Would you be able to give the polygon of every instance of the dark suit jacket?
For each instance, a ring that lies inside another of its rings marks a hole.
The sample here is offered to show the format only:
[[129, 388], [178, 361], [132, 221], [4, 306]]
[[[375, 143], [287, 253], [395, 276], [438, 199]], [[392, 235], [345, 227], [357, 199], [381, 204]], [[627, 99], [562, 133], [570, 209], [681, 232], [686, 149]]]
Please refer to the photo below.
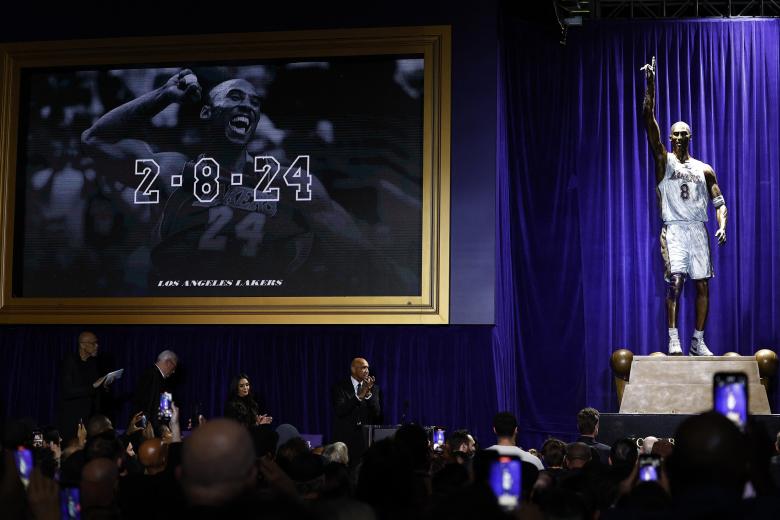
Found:
[[581, 442], [586, 444], [590, 446], [592, 451], [594, 450], [598, 453], [599, 459], [601, 463], [607, 465], [611, 450], [611, 446], [601, 443], [597, 442], [594, 437], [587, 436], [581, 435], [576, 442]]
[[332, 389], [332, 400], [334, 412], [333, 433], [333, 442], [340, 441], [345, 443], [350, 449], [350, 459], [356, 458], [361, 455], [364, 448], [362, 425], [367, 424], [382, 424], [381, 401], [381, 392], [379, 386], [375, 384], [371, 391], [372, 395], [370, 399], [359, 400], [356, 395], [350, 378], [335, 384]]
[[86, 424], [90, 416], [98, 410], [99, 389], [94, 389], [92, 385], [98, 378], [98, 369], [96, 359], [92, 357], [83, 362], [78, 354], [72, 352], [67, 354], [63, 360], [61, 371], [61, 391], [60, 422], [59, 427], [63, 439], [67, 440], [76, 436], [79, 420]]
[[144, 372], [137, 383], [133, 399], [133, 407], [130, 413], [134, 414], [139, 411], [143, 411], [147, 418], [155, 427], [156, 432], [159, 424], [158, 416], [160, 393], [168, 390], [166, 382], [157, 366], [154, 365]]

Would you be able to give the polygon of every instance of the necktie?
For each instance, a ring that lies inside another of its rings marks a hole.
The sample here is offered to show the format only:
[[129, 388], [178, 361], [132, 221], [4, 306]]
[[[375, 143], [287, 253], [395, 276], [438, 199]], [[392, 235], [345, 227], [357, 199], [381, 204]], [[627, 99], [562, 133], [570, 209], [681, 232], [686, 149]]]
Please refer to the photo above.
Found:
[[358, 382], [357, 386], [356, 387], [356, 393], [358, 396], [362, 387], [362, 382]]

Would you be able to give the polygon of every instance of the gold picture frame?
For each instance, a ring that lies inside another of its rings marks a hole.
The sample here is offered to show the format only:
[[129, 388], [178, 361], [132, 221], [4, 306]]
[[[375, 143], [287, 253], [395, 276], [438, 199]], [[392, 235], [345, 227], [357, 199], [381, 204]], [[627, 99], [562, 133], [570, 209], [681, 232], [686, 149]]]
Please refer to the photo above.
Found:
[[[451, 75], [451, 32], [448, 26], [410, 27], [106, 39], [1, 44], [0, 49], [0, 216], [2, 263], [0, 267], [0, 323], [191, 324], [445, 324], [449, 322], [449, 258]], [[27, 260], [14, 252], [29, 224], [17, 210], [23, 206], [24, 188], [19, 182], [20, 156], [28, 138], [26, 116], [30, 107], [21, 105], [32, 96], [23, 79], [28, 71], [51, 70], [89, 70], [102, 67], [166, 67], [180, 63], [263, 63], [273, 60], [319, 60], [379, 57], [383, 56], [418, 56], [423, 60], [422, 105], [422, 144], [421, 215], [417, 215], [421, 224], [419, 289], [418, 294], [390, 295], [251, 295], [231, 296], [229, 291], [208, 296], [115, 294], [56, 297], [15, 294], [15, 281]]]

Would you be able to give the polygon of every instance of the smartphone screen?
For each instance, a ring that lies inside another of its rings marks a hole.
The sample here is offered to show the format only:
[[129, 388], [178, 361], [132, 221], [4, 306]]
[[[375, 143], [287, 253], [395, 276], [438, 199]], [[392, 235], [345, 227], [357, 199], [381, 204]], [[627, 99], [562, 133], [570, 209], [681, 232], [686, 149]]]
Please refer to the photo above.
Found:
[[728, 373], [724, 372], [719, 372], [714, 375], [713, 382], [713, 406], [714, 410], [722, 414], [733, 421], [742, 431], [747, 423], [748, 405], [748, 395], [747, 378], [746, 374], [739, 372]]
[[161, 418], [170, 419], [172, 415], [171, 403], [172, 401], [172, 394], [168, 392], [161, 392], [160, 397], [159, 414]]
[[639, 473], [638, 477], [640, 481], [658, 481], [659, 477], [660, 458], [654, 455], [641, 455], [639, 461]]
[[15, 463], [19, 477], [26, 489], [29, 485], [30, 477], [33, 467], [32, 451], [21, 446], [20, 445], [14, 453], [14, 457]]
[[65, 488], [60, 491], [61, 520], [80, 520], [81, 518], [80, 497], [79, 488]]
[[500, 456], [491, 465], [489, 476], [489, 483], [501, 507], [507, 510], [511, 510], [516, 509], [519, 505], [521, 497], [521, 461], [515, 457]]
[[440, 428], [435, 428], [433, 431], [433, 443], [432, 441], [434, 451], [441, 451], [443, 448], [445, 440], [445, 430]]

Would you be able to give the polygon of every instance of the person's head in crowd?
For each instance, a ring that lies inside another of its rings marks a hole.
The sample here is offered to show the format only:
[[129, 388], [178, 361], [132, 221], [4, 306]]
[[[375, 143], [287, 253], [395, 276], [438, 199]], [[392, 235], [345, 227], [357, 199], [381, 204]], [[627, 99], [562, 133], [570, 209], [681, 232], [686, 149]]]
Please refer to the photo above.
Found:
[[375, 443], [367, 450], [363, 456], [356, 489], [356, 498], [374, 507], [378, 517], [396, 517], [401, 518], [404, 513], [411, 512], [415, 494], [414, 479], [414, 467], [413, 458], [406, 444], [397, 442], [397, 437], [384, 439]]
[[609, 458], [610, 465], [617, 466], [622, 466], [633, 467], [638, 457], [638, 449], [635, 442], [631, 439], [627, 438], [617, 440], [612, 445]]
[[99, 458], [106, 458], [113, 461], [119, 466], [123, 460], [126, 453], [124, 447], [113, 430], [110, 430], [88, 439], [84, 449], [85, 457], [87, 461], [93, 460]]
[[337, 442], [325, 446], [322, 455], [326, 462], [327, 463], [339, 463], [348, 466], [349, 464], [349, 458], [348, 449], [345, 443], [341, 442]]
[[598, 411], [594, 408], [590, 407], [586, 407], [579, 411], [577, 415], [577, 428], [580, 434], [580, 435], [593, 437], [597, 436], [600, 416]]
[[169, 378], [174, 374], [178, 364], [178, 357], [172, 350], [163, 350], [158, 356], [155, 364], [161, 372], [164, 378]]
[[92, 357], [96, 357], [99, 349], [98, 339], [96, 335], [89, 331], [84, 331], [78, 336], [79, 355], [83, 362]]
[[654, 436], [647, 436], [642, 439], [641, 446], [641, 454], [651, 454], [653, 446], [658, 440], [658, 438]]
[[427, 432], [422, 426], [413, 423], [404, 425], [396, 431], [394, 438], [397, 443], [405, 447], [411, 457], [415, 470], [427, 471], [429, 469], [431, 460], [431, 451], [429, 437]]
[[591, 448], [587, 444], [580, 442], [574, 442], [567, 445], [564, 460], [566, 468], [571, 469], [579, 469], [585, 466], [592, 458]]
[[196, 429], [184, 443], [181, 466], [178, 473], [182, 490], [189, 503], [195, 506], [220, 506], [228, 503], [252, 489], [256, 485], [257, 472], [254, 448], [248, 431], [237, 422], [226, 419], [214, 419]]
[[90, 438], [95, 437], [105, 432], [114, 430], [111, 420], [104, 415], [97, 414], [90, 417], [86, 425], [87, 437]]
[[353, 488], [348, 465], [337, 462], [326, 462], [323, 472], [324, 480], [320, 492], [320, 496], [325, 500], [345, 498], [351, 496], [353, 492]]
[[252, 394], [251, 382], [248, 375], [244, 373], [240, 373], [232, 378], [229, 387], [229, 399], [242, 398], [251, 398]]
[[498, 444], [503, 444], [515, 445], [518, 428], [517, 424], [517, 420], [514, 415], [508, 412], [501, 412], [496, 414], [493, 420], [493, 430], [497, 437]]
[[154, 475], [165, 470], [167, 462], [168, 444], [163, 442], [161, 438], [155, 438], [144, 441], [137, 450], [138, 459], [143, 466], [145, 474], [150, 475]]
[[62, 439], [58, 430], [54, 428], [45, 428], [43, 434], [44, 447], [50, 449], [58, 465], [62, 455]]
[[276, 430], [278, 437], [277, 443], [275, 451], [278, 451], [279, 447], [286, 443], [291, 439], [296, 437], [300, 437], [300, 434], [297, 428], [293, 425], [284, 423], [279, 425]]
[[587, 515], [588, 511], [588, 507], [581, 493], [578, 493], [573, 490], [566, 488], [553, 486], [545, 489], [543, 493], [538, 494], [536, 500], [544, 516], [545, 520], [550, 519], [562, 520], [591, 518]]
[[662, 458], [668, 458], [672, 454], [674, 445], [667, 439], [658, 439], [653, 445], [651, 449], [651, 454], [659, 455]]
[[114, 503], [116, 495], [118, 483], [118, 467], [106, 458], [99, 458], [88, 462], [82, 469], [80, 487], [81, 493], [80, 498], [82, 508], [86, 511], [93, 508], [105, 508], [109, 507]]
[[283, 470], [288, 471], [292, 463], [298, 458], [309, 454], [310, 450], [307, 442], [302, 437], [293, 437], [279, 447], [276, 453], [276, 461]]
[[443, 457], [446, 462], [454, 462], [462, 464], [468, 460], [472, 455], [469, 446], [472, 440], [468, 434], [468, 430], [456, 430], [447, 437], [444, 446], [443, 453]]
[[289, 462], [284, 469], [285, 473], [296, 483], [296, 488], [300, 497], [306, 500], [318, 498], [321, 489], [324, 483], [324, 469], [325, 465], [322, 457], [314, 454], [310, 452], [306, 452], [296, 457]]
[[715, 487], [723, 491], [730, 491], [741, 496], [748, 472], [748, 450], [744, 437], [733, 422], [717, 412], [708, 412], [689, 418], [682, 422], [675, 433], [675, 445], [673, 453], [668, 459], [667, 466], [673, 494], [683, 493], [692, 486]]
[[555, 438], [551, 438], [546, 440], [541, 449], [541, 458], [546, 468], [549, 469], [563, 468], [564, 459], [566, 454], [566, 444], [560, 440]]

